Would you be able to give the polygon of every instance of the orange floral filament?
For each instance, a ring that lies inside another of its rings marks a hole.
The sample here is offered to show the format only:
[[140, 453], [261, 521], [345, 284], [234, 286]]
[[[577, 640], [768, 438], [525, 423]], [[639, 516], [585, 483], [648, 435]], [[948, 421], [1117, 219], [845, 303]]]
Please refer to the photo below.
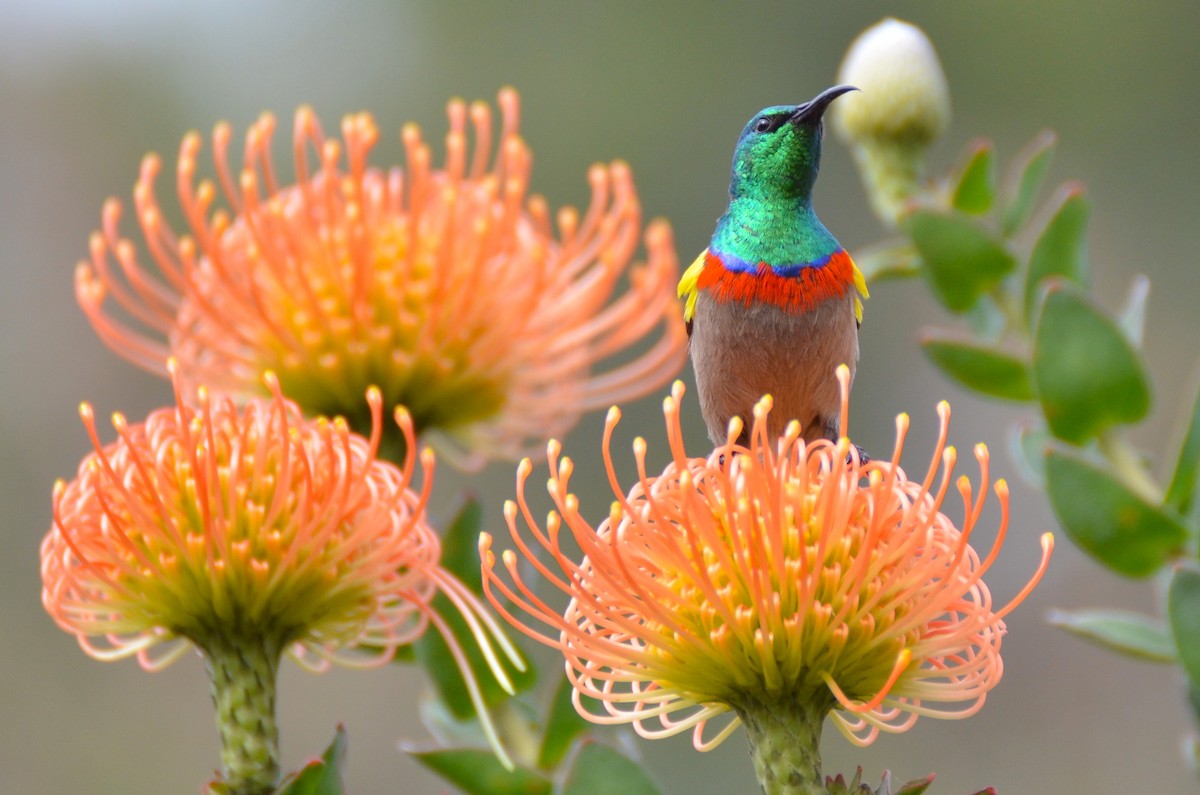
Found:
[[[707, 751], [729, 736], [750, 704], [795, 703], [829, 709], [842, 732], [855, 743], [867, 745], [882, 731], [904, 731], [921, 715], [961, 719], [977, 711], [1000, 678], [1004, 616], [1025, 598], [1044, 573], [1054, 542], [1044, 534], [1042, 562], [1028, 584], [1010, 603], [997, 609], [982, 576], [995, 560], [1008, 526], [1008, 489], [1002, 480], [994, 486], [1002, 513], [997, 541], [982, 561], [968, 541], [985, 505], [988, 450], [975, 447], [984, 486], [977, 495], [965, 475], [953, 481], [966, 509], [960, 530], [942, 513], [957, 453], [946, 445], [950, 406], [939, 404], [940, 429], [933, 464], [921, 482], [910, 481], [898, 463], [909, 421], [901, 414], [892, 460], [862, 462], [848, 438], [805, 444], [794, 422], [780, 439], [767, 436], [768, 395], [756, 406], [748, 448], [737, 444], [742, 422], [732, 421], [727, 441], [707, 458], [687, 458], [679, 422], [680, 383], [664, 402], [671, 461], [659, 476], [647, 473], [645, 440], [633, 442], [638, 479], [626, 493], [615, 470], [609, 447], [620, 413], [614, 406], [606, 422], [604, 462], [615, 498], [607, 518], [595, 528], [583, 517], [569, 484], [575, 467], [556, 441], [548, 445], [549, 493], [556, 505], [543, 526], [535, 519], [524, 494], [531, 466], [527, 459], [518, 468], [516, 500], [505, 507], [515, 549], [501, 553], [506, 577], [497, 568], [490, 535], [480, 537], [486, 593], [493, 606], [518, 630], [563, 652], [579, 712], [596, 723], [631, 723], [639, 734], [653, 739], [692, 729], [696, 748]], [[517, 570], [522, 560], [570, 600], [564, 612], [533, 591]], [[848, 371], [841, 367], [843, 428], [847, 428]], [[579, 560], [561, 548], [564, 531], [583, 554]], [[709, 732], [709, 720], [733, 710], [735, 718]]]
[[[379, 390], [368, 391], [371, 438], [352, 433], [343, 418], [305, 420], [296, 405], [284, 399], [277, 379], [269, 373], [263, 378], [271, 398], [252, 398], [240, 409], [230, 398], [198, 389], [195, 407], [185, 404], [177, 364], [166, 365], [176, 386], [177, 405], [152, 412], [144, 423], [130, 424], [119, 414], [112, 419], [118, 440], [102, 444], [90, 405], [82, 404], [81, 416], [95, 449], [82, 461], [76, 479], [53, 487], [53, 525], [41, 544], [42, 601], [49, 614], [92, 656], [103, 661], [135, 656], [146, 670], [161, 670], [194, 645], [208, 656], [244, 645], [284, 650], [305, 668], [321, 671], [332, 662], [360, 667], [388, 663], [398, 647], [414, 642], [432, 622], [452, 649], [492, 742], [497, 743], [476, 683], [459, 646], [431, 605], [435, 594], [443, 592], [466, 621], [499, 683], [512, 689], [498, 657], [501, 653], [522, 669], [521, 658], [477, 597], [440, 565], [441, 545], [425, 514], [435, 463], [430, 449], [417, 450], [411, 417], [399, 408], [395, 418], [408, 444], [402, 467], [377, 459], [384, 405]], [[424, 481], [413, 490], [418, 458]]]
[[[231, 129], [219, 123], [212, 134], [216, 180], [198, 180], [201, 137], [191, 132], [182, 142], [175, 181], [188, 229], [183, 235], [169, 226], [154, 192], [162, 161], [147, 155], [134, 191], [134, 209], [154, 265], [147, 268], [119, 230], [122, 205], [112, 198], [104, 206], [102, 229], [90, 238], [91, 255], [76, 271], [76, 298], [104, 342], [135, 364], [160, 374], [168, 354], [178, 358], [186, 383], [245, 394], [259, 393], [263, 371], [276, 372], [284, 391], [309, 414], [343, 415], [362, 433], [369, 426], [360, 401], [367, 386], [378, 385], [386, 405], [408, 406], [418, 434], [434, 430], [454, 438], [465, 463], [489, 455], [518, 457], [532, 445], [569, 429], [583, 412], [645, 394], [670, 380], [685, 361], [686, 337], [674, 296], [677, 265], [669, 226], [655, 221], [645, 232], [648, 261], [629, 267], [641, 237], [641, 211], [630, 170], [623, 162], [590, 169], [591, 204], [583, 214], [566, 207], [556, 214], [557, 234], [545, 199], [528, 195], [532, 155], [518, 132], [518, 94], [507, 88], [499, 96], [503, 127], [493, 154], [493, 112], [485, 103], [450, 102], [445, 164], [438, 170], [415, 124], [402, 131], [408, 167], [379, 170], [366, 161], [380, 134], [369, 114], [348, 115], [341, 124], [342, 139], [327, 138], [311, 108], [297, 111], [293, 133], [294, 185], [281, 185], [270, 153], [276, 120], [265, 114], [247, 132], [240, 172], [230, 164]], [[595, 372], [601, 362], [652, 336], [657, 337], [638, 355], [607, 371]], [[624, 276], [630, 286], [617, 295]]]

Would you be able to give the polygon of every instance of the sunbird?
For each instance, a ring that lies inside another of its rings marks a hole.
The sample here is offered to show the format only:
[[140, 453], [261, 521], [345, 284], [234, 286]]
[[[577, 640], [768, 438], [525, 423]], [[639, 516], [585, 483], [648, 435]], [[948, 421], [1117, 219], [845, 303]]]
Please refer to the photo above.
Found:
[[731, 417], [743, 418], [742, 442], [746, 443], [754, 406], [766, 392], [774, 399], [767, 432], [777, 438], [792, 419], [800, 422], [804, 440], [838, 439], [840, 404], [836, 367], [845, 363], [853, 376], [859, 352], [858, 330], [862, 317], [862, 299], [868, 296], [865, 280], [848, 253], [820, 221], [812, 208], [812, 194], [821, 159], [822, 117], [832, 101], [855, 87], [838, 85], [799, 105], [770, 106], [755, 114], [740, 133], [734, 153], [728, 207], [718, 221], [709, 244], [684, 273], [679, 284], [702, 414], [714, 444], [725, 443]]

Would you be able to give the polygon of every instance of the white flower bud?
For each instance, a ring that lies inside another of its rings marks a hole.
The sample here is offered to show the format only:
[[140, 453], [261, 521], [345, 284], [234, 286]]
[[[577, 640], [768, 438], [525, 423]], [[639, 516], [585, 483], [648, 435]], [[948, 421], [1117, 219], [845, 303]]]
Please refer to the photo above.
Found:
[[839, 69], [838, 82], [856, 86], [861, 90], [843, 97], [832, 109], [832, 127], [854, 152], [877, 212], [889, 223], [894, 224], [920, 185], [925, 150], [949, 126], [950, 104], [947, 82], [933, 45], [918, 26], [889, 17], [860, 34], [848, 51]]

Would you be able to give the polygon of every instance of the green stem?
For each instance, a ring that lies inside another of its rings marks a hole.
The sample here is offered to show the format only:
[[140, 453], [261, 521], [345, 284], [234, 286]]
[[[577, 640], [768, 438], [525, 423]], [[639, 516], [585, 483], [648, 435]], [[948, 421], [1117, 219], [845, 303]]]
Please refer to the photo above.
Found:
[[1006, 330], [1017, 335], [1023, 343], [1027, 343], [1031, 338], [1032, 332], [1027, 323], [1023, 309], [1014, 291], [1003, 284], [996, 287], [991, 294], [993, 298], [1005, 317]]
[[859, 167], [861, 177], [873, 209], [878, 217], [892, 229], [897, 228], [900, 220], [907, 211], [910, 200], [920, 191], [923, 172], [924, 146], [887, 140], [868, 140], [853, 147], [853, 152]]
[[275, 719], [276, 677], [281, 652], [278, 644], [256, 637], [237, 642], [226, 639], [211, 640], [204, 645], [206, 667], [210, 674], [217, 726], [220, 737], [222, 777], [230, 795], [265, 795], [273, 791], [280, 777], [278, 728]]
[[824, 718], [830, 705], [794, 702], [787, 698], [767, 703], [756, 702], [740, 706], [737, 711], [746, 729], [755, 770], [765, 795], [825, 795], [827, 791], [821, 771], [819, 743]]
[[1110, 430], [1100, 435], [1098, 441], [1100, 450], [1119, 476], [1124, 484], [1152, 504], [1162, 503], [1163, 497], [1161, 489], [1146, 471], [1135, 451], [1114, 432]]

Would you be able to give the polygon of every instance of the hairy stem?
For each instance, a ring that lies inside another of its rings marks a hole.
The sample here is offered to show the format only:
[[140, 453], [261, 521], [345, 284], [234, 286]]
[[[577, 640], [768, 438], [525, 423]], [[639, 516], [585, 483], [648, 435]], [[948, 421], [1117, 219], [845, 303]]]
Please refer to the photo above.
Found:
[[768, 703], [755, 701], [738, 707], [737, 711], [746, 729], [755, 770], [765, 795], [825, 795], [826, 791], [822, 774], [819, 744], [824, 718], [830, 705], [798, 702], [781, 699]]
[[217, 726], [220, 737], [222, 777], [231, 795], [265, 795], [273, 791], [279, 779], [279, 750], [278, 729], [275, 719], [276, 675], [280, 658], [279, 646], [260, 638], [248, 638], [241, 642], [214, 640], [204, 644], [206, 667], [210, 674]]

